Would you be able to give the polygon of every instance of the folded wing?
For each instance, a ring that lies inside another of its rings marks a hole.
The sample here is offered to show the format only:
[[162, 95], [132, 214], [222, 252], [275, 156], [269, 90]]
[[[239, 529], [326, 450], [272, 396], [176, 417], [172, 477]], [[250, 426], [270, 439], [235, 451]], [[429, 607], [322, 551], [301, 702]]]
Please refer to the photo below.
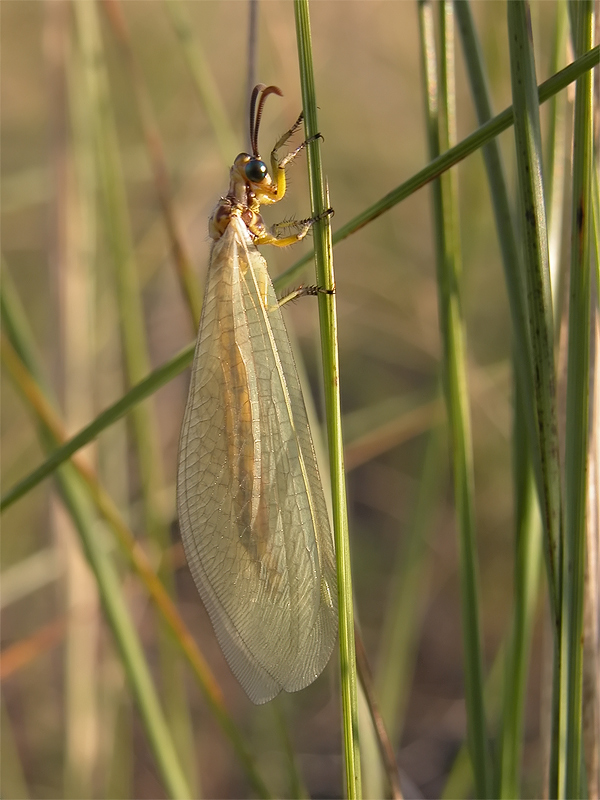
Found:
[[311, 683], [322, 671], [331, 654], [337, 631], [337, 594], [333, 541], [297, 373], [282, 316], [264, 260], [254, 245], [243, 222], [234, 216], [222, 237], [213, 246], [195, 359], [180, 443], [178, 501], [183, 542], [190, 568], [224, 653], [236, 677], [255, 703], [267, 702], [281, 690], [296, 691]]

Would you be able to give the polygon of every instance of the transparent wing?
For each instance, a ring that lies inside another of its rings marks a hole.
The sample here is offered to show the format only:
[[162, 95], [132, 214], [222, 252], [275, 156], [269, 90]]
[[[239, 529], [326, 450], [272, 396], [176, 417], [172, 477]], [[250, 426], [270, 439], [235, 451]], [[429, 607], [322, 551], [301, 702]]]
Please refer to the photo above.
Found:
[[188, 563], [224, 653], [236, 677], [255, 703], [267, 702], [281, 690], [296, 691], [311, 683], [327, 665], [337, 633], [337, 594], [333, 542], [297, 372], [282, 317], [264, 259], [256, 249], [242, 221], [233, 216], [223, 236], [213, 246], [191, 383], [181, 435], [178, 482], [179, 519]]

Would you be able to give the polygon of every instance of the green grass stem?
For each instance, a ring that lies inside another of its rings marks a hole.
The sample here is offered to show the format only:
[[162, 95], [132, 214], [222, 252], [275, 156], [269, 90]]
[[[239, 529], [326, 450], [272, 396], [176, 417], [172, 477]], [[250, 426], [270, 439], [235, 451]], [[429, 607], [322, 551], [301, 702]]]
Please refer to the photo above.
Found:
[[[335, 294], [320, 294], [319, 303], [326, 411], [333, 507], [333, 522], [338, 578], [340, 659], [346, 796], [351, 800], [362, 798], [360, 754], [358, 736], [358, 706], [353, 603], [341, 415], [339, 361]], [[320, 133], [317, 120], [317, 106], [312, 57], [309, 9], [308, 0], [295, 0], [294, 4], [306, 138], [310, 138]], [[330, 218], [326, 217], [313, 225], [318, 286], [331, 290], [335, 288], [333, 268]], [[317, 139], [308, 145], [309, 182], [312, 214], [320, 217], [329, 206], [328, 192], [323, 178], [320, 150], [320, 143]]]
[[[565, 445], [565, 542], [563, 572], [563, 606], [561, 648], [561, 712], [560, 739], [565, 751], [564, 772], [559, 775], [558, 796], [568, 798], [581, 797], [582, 732], [583, 615], [586, 553], [586, 519], [590, 400], [591, 269], [590, 250], [592, 226], [592, 170], [594, 98], [591, 73], [586, 73], [576, 83], [574, 130], [569, 306], [568, 359]], [[587, 0], [575, 5], [575, 45], [578, 54], [591, 48], [593, 38], [593, 3]]]
[[[548, 505], [544, 495], [545, 483], [542, 479], [542, 457], [536, 428], [535, 399], [532, 394], [533, 380], [529, 349], [521, 344], [528, 341], [527, 312], [521, 258], [514, 226], [507, 184], [498, 141], [494, 140], [484, 147], [483, 151], [506, 282], [514, 334], [513, 359], [515, 375], [515, 431], [513, 437], [516, 535], [515, 544], [515, 601], [511, 643], [507, 650], [503, 720], [500, 748], [499, 785], [495, 793], [500, 797], [519, 797], [520, 755], [522, 751], [522, 723], [528, 660], [528, 650], [537, 588], [536, 551], [539, 535], [536, 513], [538, 493], [543, 506]], [[483, 60], [469, 4], [461, 0], [455, 5], [473, 97], [480, 125], [484, 125], [493, 114]]]
[[[488, 737], [483, 697], [483, 665], [481, 648], [479, 598], [474, 512], [473, 460], [469, 403], [466, 376], [466, 332], [461, 308], [460, 287], [461, 254], [458, 227], [458, 201], [455, 175], [449, 170], [432, 185], [432, 192], [438, 286], [438, 312], [443, 351], [442, 378], [448, 418], [450, 447], [460, 559], [467, 721], [467, 733], [477, 796], [483, 798], [491, 796], [490, 760], [487, 742]], [[419, 3], [419, 17], [422, 42], [422, 53], [429, 155], [433, 159], [453, 145], [455, 130], [454, 52], [453, 16], [451, 3], [444, 3], [439, 5], [440, 52], [438, 73], [432, 4], [426, 0]]]
[[560, 674], [560, 654], [558, 648], [561, 632], [561, 598], [563, 511], [556, 401], [556, 379], [554, 359], [554, 328], [542, 167], [542, 156], [538, 97], [528, 4], [519, 0], [507, 5], [513, 102], [515, 113], [514, 131], [519, 183], [519, 220], [526, 278], [529, 334], [534, 381], [532, 388], [538, 429], [539, 451], [541, 455], [542, 504], [541, 511], [544, 533], [544, 548], [550, 609], [554, 630], [554, 680], [550, 766], [550, 795], [555, 796], [558, 789], [559, 759], [565, 756], [558, 743], [558, 682]]

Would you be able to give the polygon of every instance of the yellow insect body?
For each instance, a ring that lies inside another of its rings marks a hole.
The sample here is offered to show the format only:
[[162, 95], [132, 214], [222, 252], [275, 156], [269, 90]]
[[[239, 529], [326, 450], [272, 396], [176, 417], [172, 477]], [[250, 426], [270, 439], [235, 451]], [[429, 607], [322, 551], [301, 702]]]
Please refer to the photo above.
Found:
[[[256, 200], [262, 186], [246, 176], [257, 176], [255, 161], [262, 165], [254, 146], [255, 156], [239, 155], [233, 168], [229, 195], [220, 202], [210, 222], [214, 238], [189, 393], [181, 434], [178, 481], [178, 503], [181, 532], [189, 566], [229, 665], [252, 701], [263, 704], [284, 689], [293, 692], [307, 686], [320, 674], [329, 659], [337, 633], [337, 590], [333, 541], [300, 386], [284, 322], [265, 261], [254, 242], [284, 241], [265, 231]], [[285, 178], [274, 187], [267, 173], [263, 190], [270, 191], [273, 203], [285, 192]], [[311, 222], [307, 222], [293, 240], [303, 237]], [[259, 115], [270, 87], [262, 93]], [[250, 167], [240, 173], [239, 162]]]

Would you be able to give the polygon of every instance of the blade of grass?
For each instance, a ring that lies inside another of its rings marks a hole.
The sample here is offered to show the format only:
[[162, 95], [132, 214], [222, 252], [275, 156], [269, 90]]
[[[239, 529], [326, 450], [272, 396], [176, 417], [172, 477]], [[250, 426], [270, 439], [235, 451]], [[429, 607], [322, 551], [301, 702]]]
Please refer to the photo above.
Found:
[[[384, 722], [390, 733], [391, 747], [395, 750], [400, 742], [406, 714], [406, 709], [416, 665], [419, 634], [431, 588], [430, 577], [432, 548], [428, 547], [445, 477], [446, 457], [446, 429], [436, 420], [431, 420], [425, 447], [425, 452], [414, 506], [395, 560], [380, 642], [375, 679], [375, 696], [379, 698]], [[372, 778], [371, 796], [383, 797], [385, 792], [381, 769]], [[434, 403], [444, 413], [441, 395]], [[407, 793], [409, 789], [401, 775], [401, 784]]]
[[[46, 21], [61, 46], [53, 48], [56, 62], [50, 69], [51, 81], [64, 88], [54, 93], [57, 101], [52, 104], [53, 152], [55, 183], [50, 203], [52, 228], [55, 232], [50, 245], [50, 254], [57, 294], [57, 311], [61, 320], [56, 346], [61, 366], [56, 379], [68, 430], [75, 430], [95, 413], [94, 383], [97, 321], [94, 302], [97, 282], [94, 270], [96, 262], [95, 216], [96, 212], [96, 184], [92, 153], [92, 129], [78, 49], [70, 46], [71, 19], [68, 5], [51, 6]], [[89, 579], [89, 569], [72, 525], [59, 504], [52, 504], [52, 522], [57, 553], [65, 569], [62, 581], [66, 627], [62, 651], [64, 668], [64, 747], [63, 793], [66, 798], [91, 797], [98, 789], [97, 776], [106, 772], [105, 750], [100, 746], [101, 690], [103, 663], [98, 657], [101, 628], [100, 600], [94, 581]], [[97, 457], [98, 448], [94, 445], [86, 455], [93, 460]], [[84, 607], [87, 611], [85, 621], [74, 611]]]
[[[591, 173], [592, 191], [592, 208], [593, 226], [592, 243], [596, 272], [596, 285], [600, 287], [600, 181], [598, 165], [598, 153], [596, 147], [592, 154], [593, 164], [593, 168]], [[574, 53], [577, 53], [576, 34], [576, 15], [578, 7], [577, 3], [566, 1], [567, 3], [567, 8], [570, 25], [570, 39]], [[600, 294], [597, 294], [597, 302], [596, 307], [600, 313]], [[596, 67], [600, 62], [600, 57], [596, 57]], [[597, 6], [596, 8], [596, 24], [597, 22]]]
[[[449, 775], [441, 793], [442, 800], [456, 800], [454, 798], [476, 796], [473, 780], [473, 776], [467, 743], [464, 743], [459, 750]], [[496, 725], [501, 715], [503, 697], [502, 688], [503, 678], [506, 662], [506, 644], [504, 641], [499, 648], [486, 678], [485, 693], [486, 708], [491, 726]]]
[[[80, 41], [89, 42], [89, 48], [83, 55], [89, 75], [88, 86], [90, 95], [89, 112], [95, 123], [95, 151], [109, 250], [115, 273], [115, 284], [119, 307], [125, 366], [128, 384], [134, 385], [147, 375], [150, 371], [140, 287], [135, 263], [128, 206], [119, 155], [119, 149], [112, 109], [112, 103], [101, 38], [96, 4], [77, 4], [75, 18], [80, 30]], [[153, 414], [148, 404], [139, 404], [133, 414], [133, 427], [142, 487], [145, 529], [164, 549], [169, 543], [168, 531], [156, 498], [163, 483], [160, 457]]]
[[427, 544], [444, 479], [446, 448], [445, 426], [435, 422], [428, 434], [417, 494], [410, 522], [404, 534], [406, 542], [399, 550], [381, 637], [379, 667], [376, 676], [376, 694], [380, 699], [382, 712], [393, 743], [397, 746], [402, 731], [411, 678], [414, 671], [419, 623], [423, 614], [423, 607], [429, 587], [429, 564]]
[[555, 371], [553, 350], [554, 332], [542, 174], [541, 140], [533, 54], [530, 46], [531, 36], [527, 5], [521, 0], [508, 4], [509, 37], [511, 45], [511, 69], [515, 115], [515, 136], [519, 175], [521, 225], [525, 264], [529, 323], [535, 381], [534, 385], [545, 491], [547, 502], [542, 508], [545, 529], [550, 538], [546, 541], [549, 587], [553, 618], [557, 631], [559, 613], [562, 507], [557, 432]]
[[[465, 685], [467, 716], [467, 733], [477, 796], [483, 798], [491, 796], [491, 779], [483, 694], [483, 664], [480, 636], [479, 603], [474, 514], [474, 495], [470, 414], [466, 376], [466, 351], [464, 322], [462, 317], [460, 293], [460, 248], [457, 213], [457, 193], [455, 175], [449, 171], [432, 185], [438, 289], [439, 320], [443, 349], [442, 375], [448, 418], [457, 525], [459, 534], [460, 569], [465, 667]], [[418, 7], [422, 50], [427, 135], [430, 156], [434, 158], [451, 146], [455, 137], [454, 54], [452, 5], [448, 3], [439, 4], [440, 38], [440, 71], [438, 80], [432, 4], [427, 0], [421, 0]]]
[[[88, 425], [77, 434], [52, 452], [42, 464], [18, 483], [1, 498], [0, 509], [3, 511], [28, 492], [84, 446], [98, 437], [101, 432], [124, 416], [139, 402], [152, 394], [175, 377], [193, 361], [194, 343], [192, 343], [166, 364], [154, 371], [124, 394], [121, 398], [102, 412]], [[2, 278], [0, 290], [0, 311], [5, 312], [7, 305], [14, 305], [15, 293], [9, 270], [3, 260]]]
[[587, 560], [585, 582], [584, 611], [583, 694], [583, 710], [582, 731], [588, 800], [598, 800], [600, 793], [600, 562], [599, 558], [600, 536], [600, 329], [598, 314], [594, 314], [592, 361], [590, 365], [591, 380], [590, 441], [587, 507]]
[[[546, 204], [547, 208], [550, 273], [554, 307], [554, 319], [561, 319], [565, 296], [566, 281], [562, 280], [565, 262], [562, 255], [564, 205], [566, 182], [570, 167], [567, 162], [567, 153], [568, 147], [566, 138], [568, 97], [564, 94], [552, 97], [549, 104], [545, 173]], [[566, 0], [559, 0], [556, 9], [556, 18], [550, 68], [552, 72], [556, 72], [566, 56], [567, 32], [567, 23]], [[560, 328], [557, 324], [555, 332], [557, 342]]]
[[[594, 101], [591, 73], [586, 73], [576, 83], [573, 153], [573, 185], [572, 196], [567, 395], [565, 443], [565, 540], [563, 580], [563, 609], [561, 651], [561, 712], [566, 714], [561, 720], [560, 733], [565, 751], [564, 773], [559, 776], [558, 797], [581, 797], [582, 727], [583, 603], [585, 579], [586, 504], [589, 428], [590, 376], [589, 372], [590, 350], [591, 278], [590, 247], [592, 209], [591, 196], [593, 131], [592, 126]], [[591, 0], [583, 0], [576, 5], [575, 51], [581, 53], [591, 47], [593, 35], [593, 5]]]
[[[338, 350], [335, 287], [333, 271], [330, 218], [326, 217], [314, 225], [314, 243], [318, 285], [333, 293], [319, 295], [319, 304], [327, 425], [333, 505], [333, 521], [338, 577], [340, 660], [346, 775], [346, 793], [349, 800], [362, 797], [359, 742], [358, 737], [358, 709], [351, 569], [350, 557], [339, 385], [339, 355]], [[308, 0], [295, 0], [294, 5], [306, 138], [316, 137], [319, 132], [312, 55], [309, 10]], [[309, 181], [312, 215], [320, 217], [328, 207], [328, 194], [323, 180], [319, 140], [313, 140], [308, 146]]]
[[[549, 505], [544, 493], [546, 484], [542, 479], [542, 455], [537, 434], [533, 381], [524, 285], [520, 253], [513, 224], [507, 185], [498, 142], [494, 140], [484, 147], [483, 151], [507, 287], [515, 344], [512, 349], [515, 378], [515, 416], [513, 470], [516, 502], [515, 577], [515, 596], [511, 640], [507, 650], [505, 681], [505, 695], [500, 750], [499, 785], [494, 793], [501, 797], [518, 797], [520, 760], [522, 749], [522, 726], [528, 653], [538, 583], [536, 565], [539, 529], [536, 515], [536, 484], [541, 506]], [[463, 0], [456, 0], [455, 5], [473, 97], [480, 126], [492, 116], [491, 102], [481, 52], [469, 4]]]
[[[557, 690], [560, 673], [560, 656], [558, 648], [561, 632], [561, 578], [563, 519], [558, 434], [554, 356], [554, 329], [547, 235], [542, 174], [542, 157], [538, 98], [528, 5], [521, 0], [513, 0], [507, 7], [512, 88], [515, 113], [514, 129], [518, 171], [519, 216], [525, 267], [528, 313], [534, 381], [533, 390], [536, 410], [544, 497], [546, 501], [541, 510], [544, 530], [544, 548], [551, 616], [554, 628], [554, 683]], [[550, 795], [555, 796], [558, 789], [558, 694], [555, 690], [553, 697], [550, 778]]]
[[[400, 784], [400, 777], [394, 750], [376, 699], [372, 674], [363, 640], [359, 630], [355, 627], [356, 656], [358, 673], [360, 684], [373, 729], [381, 761], [384, 766], [391, 793], [391, 800], [403, 800]], [[365, 777], [366, 769], [363, 773], [364, 786], [368, 786]]]
[[516, 408], [513, 437], [513, 481], [515, 488], [515, 544], [514, 605], [512, 626], [508, 639], [503, 692], [502, 721], [500, 736], [499, 771], [497, 796], [501, 798], [517, 798], [523, 795], [520, 784], [521, 760], [524, 747], [523, 734], [523, 723], [530, 647], [533, 630], [537, 600], [539, 592], [540, 566], [542, 555], [541, 523], [534, 482], [534, 477], [523, 416], [519, 411], [525, 405], [520, 396], [521, 388], [515, 385]]

